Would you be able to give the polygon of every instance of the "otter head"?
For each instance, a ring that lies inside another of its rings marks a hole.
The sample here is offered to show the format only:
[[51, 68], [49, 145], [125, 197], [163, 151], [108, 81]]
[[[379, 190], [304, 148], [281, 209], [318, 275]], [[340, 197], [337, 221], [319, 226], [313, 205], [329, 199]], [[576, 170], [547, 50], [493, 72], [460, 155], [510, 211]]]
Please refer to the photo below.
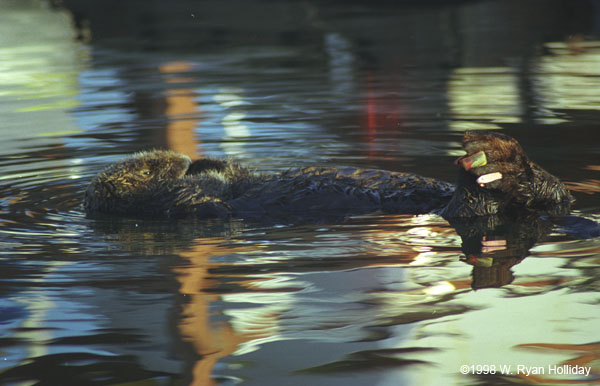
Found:
[[467, 153], [456, 161], [459, 171], [457, 187], [451, 200], [441, 213], [445, 218], [483, 216], [497, 214], [518, 214], [534, 211], [554, 214], [564, 211], [573, 200], [567, 188], [555, 177], [530, 160], [518, 142], [509, 136], [489, 131], [467, 131], [463, 139], [463, 148]]
[[158, 151], [143, 152], [118, 162], [110, 166], [95, 177], [85, 193], [84, 206], [88, 214], [99, 212], [106, 213], [147, 215], [156, 214], [165, 210], [165, 193], [169, 191], [171, 185], [182, 178], [186, 173], [191, 162], [190, 157], [170, 151]]

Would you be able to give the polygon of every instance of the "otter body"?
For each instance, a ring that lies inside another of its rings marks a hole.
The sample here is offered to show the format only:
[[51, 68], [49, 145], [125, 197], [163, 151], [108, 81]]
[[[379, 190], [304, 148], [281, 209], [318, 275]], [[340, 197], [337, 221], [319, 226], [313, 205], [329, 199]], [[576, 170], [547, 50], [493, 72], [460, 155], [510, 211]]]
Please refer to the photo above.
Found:
[[[192, 163], [183, 157], [179, 164], [170, 160], [176, 153], [161, 151], [144, 152], [117, 163], [95, 177], [85, 194], [85, 208], [88, 213], [113, 213], [122, 215], [180, 217], [192, 215], [209, 218], [216, 217], [288, 217], [345, 214], [367, 213], [379, 210], [396, 213], [427, 213], [443, 207], [450, 199], [454, 189], [452, 184], [410, 174], [352, 168], [316, 168], [292, 169], [280, 174], [267, 174], [255, 173], [233, 162], [214, 159], [203, 159]], [[158, 172], [151, 174], [139, 173], [137, 168], [148, 163], [154, 164]], [[158, 171], [170, 168], [182, 169], [167, 175]]]
[[[499, 214], [519, 215], [528, 212], [534, 212], [550, 214], [564, 214], [574, 200], [566, 186], [557, 178], [530, 160], [518, 142], [513, 138], [499, 133], [483, 131], [467, 131], [463, 138], [463, 147], [467, 154], [457, 160], [459, 167], [456, 189], [450, 202], [440, 213], [444, 218], [467, 217], [475, 217]], [[485, 154], [485, 160], [482, 165], [466, 163], [481, 154]]]
[[460, 167], [457, 185], [411, 174], [387, 171], [352, 168], [314, 168], [292, 169], [279, 174], [256, 173], [234, 162], [208, 158], [192, 162], [188, 157], [169, 151], [156, 151], [141, 153], [125, 159], [110, 166], [93, 179], [85, 194], [84, 206], [87, 214], [104, 213], [137, 216], [181, 217], [185, 216], [258, 218], [271, 217], [322, 217], [376, 212], [416, 214], [436, 212], [447, 218], [481, 216], [521, 210], [551, 212], [557, 207], [567, 205], [573, 200], [566, 187], [556, 178], [528, 159], [518, 143], [510, 137], [492, 132], [467, 132], [462, 142], [467, 154], [459, 160]]
[[241, 195], [230, 201], [234, 216], [245, 217], [256, 215], [280, 217], [290, 215], [295, 217], [310, 216], [333, 216], [341, 214], [355, 214], [379, 211], [387, 213], [410, 213], [419, 214], [426, 213], [442, 208], [451, 198], [454, 188], [452, 184], [411, 174], [354, 168], [310, 168], [292, 169], [277, 175], [272, 175], [253, 185]]

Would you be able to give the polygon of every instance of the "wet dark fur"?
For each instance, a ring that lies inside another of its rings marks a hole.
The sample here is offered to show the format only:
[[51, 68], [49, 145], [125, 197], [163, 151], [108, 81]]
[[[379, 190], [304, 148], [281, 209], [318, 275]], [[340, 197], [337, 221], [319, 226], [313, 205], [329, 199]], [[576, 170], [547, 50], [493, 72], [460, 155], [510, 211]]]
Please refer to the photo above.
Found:
[[[450, 202], [440, 213], [446, 218], [483, 216], [493, 214], [519, 214], [524, 211], [537, 211], [541, 213], [556, 214], [564, 213], [573, 199], [567, 188], [559, 179], [552, 175], [530, 160], [520, 145], [515, 139], [499, 133], [491, 132], [474, 131], [465, 133], [463, 140], [463, 146], [468, 156], [484, 150], [487, 157], [487, 165], [474, 168], [469, 171], [460, 168], [455, 192]], [[503, 179], [486, 184], [483, 188], [475, 180], [481, 176], [493, 172], [502, 172]]]
[[[489, 164], [467, 171], [460, 167], [456, 190], [453, 184], [405, 173], [349, 168], [314, 168], [294, 169], [278, 174], [266, 174], [256, 173], [231, 161], [204, 158], [190, 163], [189, 158], [172, 152], [158, 151], [142, 153], [114, 164], [94, 178], [86, 192], [84, 205], [87, 213], [110, 213], [140, 216], [157, 216], [178, 217], [194, 215], [200, 217], [270, 217], [346, 215], [380, 211], [388, 213], [425, 213], [436, 211], [448, 218], [481, 216], [505, 212], [532, 211], [553, 212], [554, 208], [568, 204], [572, 199], [568, 191], [559, 180], [529, 160], [517, 141], [507, 136], [491, 132], [467, 132], [464, 138], [463, 145], [468, 155], [485, 150]], [[478, 176], [495, 171], [501, 171], [504, 178], [481, 187], [475, 182]]]
[[135, 215], [142, 213], [152, 216], [164, 214], [165, 207], [169, 206], [175, 197], [171, 193], [170, 187], [182, 180], [191, 163], [189, 157], [169, 151], [148, 153], [139, 153], [113, 164], [97, 175], [92, 181], [85, 193], [84, 207], [87, 213], [115, 213], [127, 215]]

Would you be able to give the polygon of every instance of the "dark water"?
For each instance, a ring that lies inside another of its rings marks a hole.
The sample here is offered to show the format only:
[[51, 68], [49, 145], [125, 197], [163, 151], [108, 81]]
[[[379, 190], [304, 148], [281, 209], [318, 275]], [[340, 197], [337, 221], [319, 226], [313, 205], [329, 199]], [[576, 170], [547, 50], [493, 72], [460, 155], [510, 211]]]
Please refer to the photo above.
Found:
[[[274, 171], [300, 165], [348, 165], [407, 171], [452, 181], [464, 129], [496, 129], [518, 138], [532, 158], [565, 181], [577, 196], [573, 214], [600, 222], [600, 3], [596, 1], [533, 1], [405, 2], [227, 1], [221, 2], [177, 1], [62, 1], [54, 7], [42, 1], [0, 1], [0, 383], [58, 385], [134, 384], [255, 385], [455, 385], [600, 382], [600, 295], [600, 239], [577, 239], [554, 227], [519, 252], [490, 243], [479, 268], [467, 263], [458, 232], [438, 216], [359, 216], [340, 223], [263, 225], [234, 221], [89, 220], [82, 214], [81, 196], [92, 175], [128, 153], [151, 148], [168, 148], [193, 156], [236, 157], [261, 170]], [[548, 374], [550, 365], [592, 366], [589, 376]], [[460, 374], [460, 365], [495, 365], [495, 375]], [[517, 374], [518, 365], [545, 369], [545, 375]], [[508, 256], [500, 266], [484, 267], [499, 250]], [[501, 365], [512, 365], [511, 375], [500, 375]]]

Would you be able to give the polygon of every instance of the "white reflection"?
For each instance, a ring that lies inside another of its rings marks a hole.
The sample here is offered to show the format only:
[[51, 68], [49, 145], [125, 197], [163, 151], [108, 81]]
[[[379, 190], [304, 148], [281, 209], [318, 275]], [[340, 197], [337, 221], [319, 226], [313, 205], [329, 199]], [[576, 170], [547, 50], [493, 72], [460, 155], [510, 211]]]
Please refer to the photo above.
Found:
[[438, 296], [454, 292], [456, 288], [453, 284], [447, 281], [443, 281], [435, 284], [424, 289], [423, 292], [428, 295], [434, 296]]
[[[453, 130], [462, 131], [468, 129], [495, 129], [499, 127], [495, 123], [518, 123], [522, 114], [518, 91], [518, 82], [517, 75], [511, 68], [461, 68], [454, 70], [448, 83], [448, 91], [449, 105], [454, 118], [450, 125]], [[478, 120], [485, 120], [485, 122], [478, 122]]]
[[[225, 92], [218, 94], [214, 95], [213, 100], [219, 104], [224, 107], [234, 107], [246, 104], [239, 95], [232, 93], [227, 93], [227, 90], [220, 90]], [[229, 90], [233, 92], [235, 90]]]
[[[0, 115], [3, 120], [1, 131], [0, 152], [5, 156], [20, 153], [24, 146], [30, 149], [40, 149], [46, 146], [69, 145], [69, 136], [82, 131], [72, 118], [71, 110], [80, 105], [79, 94], [79, 73], [85, 68], [89, 54], [88, 47], [75, 42], [73, 38], [75, 34], [68, 13], [50, 9], [41, 2], [0, 2]], [[39, 167], [39, 161], [30, 163], [30, 171], [24, 173], [21, 165], [4, 165], [1, 179], [20, 179], [23, 184], [40, 183], [51, 180], [59, 176], [72, 179], [78, 178], [84, 168], [76, 167], [66, 168], [66, 160], [43, 159], [44, 168]], [[23, 139], [27, 139], [26, 145]]]
[[556, 42], [547, 45], [554, 55], [543, 56], [541, 59], [534, 83], [538, 94], [540, 94], [543, 106], [548, 109], [567, 109], [596, 110], [600, 109], [600, 96], [598, 92], [600, 88], [600, 42], [584, 42], [578, 43], [576, 51], [569, 43]]
[[[247, 104], [239, 94], [242, 90], [235, 88], [221, 88], [213, 97], [214, 102], [223, 109], [224, 115], [221, 119], [221, 124], [223, 128], [225, 136], [229, 139], [246, 138], [251, 136], [251, 132], [248, 126], [244, 123], [247, 113], [241, 110], [232, 110], [236, 107]], [[227, 156], [238, 156], [244, 153], [244, 147], [242, 142], [236, 140], [230, 141], [225, 140], [220, 144]]]
[[354, 92], [354, 64], [355, 60], [351, 44], [347, 39], [338, 33], [329, 33], [324, 35], [324, 48], [329, 58], [329, 75], [332, 87], [332, 91], [337, 95], [342, 96], [347, 96]]
[[[86, 48], [72, 41], [74, 33], [67, 13], [52, 11], [38, 2], [0, 2], [0, 114], [3, 118], [1, 150], [4, 155], [18, 152], [20, 145], [14, 141], [23, 138], [32, 138], [36, 143], [29, 143], [30, 148], [56, 142], [56, 138], [47, 138], [51, 136], [62, 136], [79, 130], [68, 115], [68, 111], [78, 105], [78, 74], [88, 54]], [[40, 26], [44, 26], [41, 34]]]
[[424, 266], [432, 263], [438, 254], [435, 252], [427, 251], [418, 254], [415, 257], [409, 264], [410, 265]]

